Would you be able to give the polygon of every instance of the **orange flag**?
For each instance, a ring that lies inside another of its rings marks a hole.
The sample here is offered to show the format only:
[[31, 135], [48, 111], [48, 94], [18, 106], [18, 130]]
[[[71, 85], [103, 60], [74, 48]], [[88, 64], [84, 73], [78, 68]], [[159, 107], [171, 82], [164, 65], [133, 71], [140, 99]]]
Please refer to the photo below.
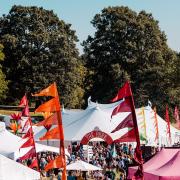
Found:
[[31, 96], [49, 96], [56, 97], [58, 95], [57, 88], [55, 83], [52, 84], [38, 93], [37, 93]]
[[49, 130], [51, 131], [46, 132], [46, 133], [43, 137], [39, 138], [40, 140], [55, 139], [61, 139], [62, 140], [64, 136], [63, 135], [62, 130], [59, 134], [59, 127], [54, 127], [56, 128]]
[[39, 126], [44, 126], [53, 125], [57, 125], [58, 123], [57, 117], [57, 113], [54, 113], [54, 114], [48, 117], [42, 121], [34, 125]]
[[64, 160], [62, 156], [59, 156], [55, 159], [50, 161], [45, 167], [45, 171], [47, 171], [54, 168], [63, 168], [65, 165], [65, 158]]
[[32, 168], [38, 168], [38, 163], [37, 159], [34, 159], [29, 167], [30, 168], [34, 169]]
[[60, 106], [58, 102], [58, 99], [57, 98], [53, 98], [51, 99], [38, 107], [35, 111], [36, 112], [52, 112], [59, 111], [60, 110]]

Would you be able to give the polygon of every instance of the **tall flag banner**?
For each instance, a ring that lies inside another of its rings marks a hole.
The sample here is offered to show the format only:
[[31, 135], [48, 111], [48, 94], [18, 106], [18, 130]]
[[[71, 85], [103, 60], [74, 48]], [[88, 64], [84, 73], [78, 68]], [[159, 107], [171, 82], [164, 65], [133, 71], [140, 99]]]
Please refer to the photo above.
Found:
[[[124, 98], [126, 103], [126, 108], [124, 108], [128, 111], [129, 110], [131, 114], [132, 112], [133, 129], [132, 127], [129, 133], [131, 136], [133, 140], [133, 138], [135, 139], [137, 143], [134, 154], [134, 158], [138, 165], [138, 169], [135, 173], [133, 178], [136, 179], [142, 179], [144, 178], [143, 171], [143, 164], [142, 153], [140, 145], [140, 139], [139, 132], [138, 128], [136, 115], [135, 110], [134, 101], [131, 89], [130, 84], [129, 82], [126, 82], [122, 88], [118, 91], [118, 93], [115, 98], [112, 99], [111, 102], [114, 102]], [[121, 106], [122, 108], [121, 102], [119, 106], [118, 112], [123, 112]], [[128, 134], [125, 134], [123, 138], [127, 138]], [[118, 114], [116, 113], [112, 113], [112, 117], [114, 114]], [[129, 107], [129, 109], [127, 110], [127, 107], [128, 105]], [[118, 138], [117, 140], [114, 141], [118, 141]]]
[[176, 105], [174, 112], [174, 117], [176, 121], [177, 127], [180, 128], [180, 120], [178, 107]]
[[64, 132], [62, 122], [61, 108], [59, 100], [59, 97], [56, 84], [55, 82], [48, 87], [42, 90], [38, 93], [37, 93], [32, 96], [50, 96], [53, 98], [38, 107], [35, 111], [36, 112], [45, 112], [54, 113], [52, 116], [45, 119], [42, 125], [45, 126], [49, 126], [57, 123], [58, 127], [52, 129], [47, 131], [46, 134], [40, 139], [42, 140], [54, 138], [55, 135], [57, 137], [55, 138], [60, 140], [60, 145], [59, 150], [60, 148], [60, 153], [59, 157], [61, 157], [55, 160], [48, 163], [45, 169], [48, 170], [48, 169], [57, 168], [63, 168], [62, 179], [62, 180], [66, 180], [67, 179], [66, 170], [65, 156], [64, 137]]
[[170, 145], [171, 143], [171, 134], [170, 125], [170, 121], [169, 114], [168, 107], [166, 104], [166, 112], [165, 117], [167, 124], [167, 134]]
[[147, 142], [147, 137], [146, 128], [146, 124], [145, 115], [144, 108], [143, 106], [140, 110], [140, 112], [136, 113], [139, 115], [139, 119], [137, 120], [141, 123], [139, 123], [140, 127], [142, 133], [140, 133], [140, 140]]
[[156, 107], [154, 107], [154, 120], [155, 134], [155, 142], [159, 143], [159, 130], [158, 125], [157, 112]]
[[[22, 127], [22, 132], [23, 132], [25, 128], [29, 128], [28, 129], [26, 133], [22, 138], [22, 139], [26, 139], [26, 141], [21, 145], [20, 149], [24, 148], [31, 147], [31, 148], [26, 154], [21, 157], [20, 156], [20, 160], [22, 160], [33, 159], [32, 163], [37, 162], [36, 165], [37, 169], [39, 170], [37, 155], [36, 150], [34, 138], [33, 134], [32, 125], [31, 116], [30, 118], [29, 110], [28, 101], [26, 95], [21, 99], [19, 106], [23, 106], [25, 108], [22, 111], [22, 116], [26, 116], [27, 118], [26, 122], [25, 123], [23, 129]], [[33, 169], [34, 165], [32, 164], [28, 167], [32, 167]]]

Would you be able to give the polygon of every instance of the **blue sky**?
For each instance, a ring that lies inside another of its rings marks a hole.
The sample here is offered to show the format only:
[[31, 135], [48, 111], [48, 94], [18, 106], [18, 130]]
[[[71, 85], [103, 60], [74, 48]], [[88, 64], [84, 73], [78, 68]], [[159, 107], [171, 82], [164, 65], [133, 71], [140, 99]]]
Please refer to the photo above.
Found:
[[59, 18], [64, 20], [66, 22], [72, 24], [72, 29], [76, 30], [76, 33], [80, 41], [77, 46], [82, 54], [82, 48], [80, 45], [81, 42], [86, 39], [88, 35], [93, 35], [95, 30], [90, 23], [96, 13], [100, 13], [100, 12], [104, 7], [113, 6], [127, 6], [133, 10], [137, 12], [144, 10], [147, 12], [152, 13], [155, 19], [159, 21], [160, 28], [164, 31], [167, 36], [168, 42], [169, 47], [176, 51], [180, 52], [180, 25], [179, 21], [180, 15], [180, 0], [1, 0], [0, 11], [0, 16], [3, 14], [8, 14], [9, 11], [14, 4], [18, 5], [31, 6], [37, 6], [42, 7], [46, 9], [53, 10], [55, 14], [57, 14]]

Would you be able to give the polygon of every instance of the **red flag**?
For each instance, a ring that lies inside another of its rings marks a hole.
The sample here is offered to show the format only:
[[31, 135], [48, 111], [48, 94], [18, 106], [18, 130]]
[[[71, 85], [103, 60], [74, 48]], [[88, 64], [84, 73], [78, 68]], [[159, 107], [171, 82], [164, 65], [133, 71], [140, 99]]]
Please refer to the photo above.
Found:
[[20, 102], [19, 106], [27, 106], [28, 105], [28, 101], [26, 95], [24, 95]]
[[25, 160], [31, 158], [36, 157], [36, 152], [34, 147], [30, 149], [26, 154], [19, 158], [21, 160]]
[[60, 110], [60, 108], [59, 104], [57, 100], [57, 98], [53, 98], [51, 99], [38, 107], [35, 111], [36, 112], [55, 112]]
[[129, 82], [127, 81], [121, 89], [119, 90], [117, 96], [116, 94], [116, 98], [115, 96], [111, 101], [112, 102], [114, 102], [126, 97], [132, 96], [132, 94]]
[[[120, 112], [130, 112], [132, 113], [133, 127], [135, 127], [123, 136], [119, 138], [120, 141], [131, 141], [131, 142], [135, 140], [137, 143], [136, 147], [137, 151], [138, 152], [135, 151], [135, 154], [136, 159], [135, 159], [138, 164], [138, 169], [136, 173], [134, 175], [135, 177], [139, 177], [143, 178], [143, 167], [142, 154], [140, 144], [140, 140], [138, 127], [137, 122], [136, 114], [135, 110], [134, 101], [132, 94], [131, 88], [129, 82], [126, 82], [124, 86], [120, 89], [117, 95], [112, 101], [113, 102], [117, 101], [123, 98], [125, 98], [124, 104], [122, 106], [122, 103], [117, 107], [113, 110], [112, 115], [114, 115]], [[117, 142], [118, 140], [118, 139], [116, 140]], [[123, 106], [125, 107], [122, 107]]]
[[46, 88], [40, 91], [40, 92], [33, 95], [31, 96], [49, 96], [56, 97], [58, 94], [57, 90], [56, 83], [54, 83], [52, 84]]
[[38, 168], [38, 163], [37, 159], [34, 159], [29, 167], [30, 168], [34, 169], [32, 168]]
[[22, 138], [23, 139], [32, 137], [33, 133], [31, 128], [29, 128], [27, 132]]
[[24, 148], [32, 146], [34, 146], [34, 142], [33, 137], [31, 137], [19, 148]]
[[112, 117], [113, 116], [121, 112], [131, 112], [130, 100], [128, 99], [126, 99], [118, 105], [113, 111], [111, 115], [111, 119]]
[[50, 161], [45, 167], [45, 171], [47, 171], [54, 168], [63, 168], [65, 165], [65, 158], [64, 160], [62, 156], [59, 156], [55, 159]]
[[130, 113], [118, 126], [110, 133], [113, 133], [121, 129], [125, 128], [129, 128], [134, 127], [132, 116], [132, 113]]
[[29, 127], [31, 123], [30, 122], [29, 118], [28, 118], [25, 123], [22, 129], [22, 133], [27, 127], [28, 129], [28, 125]]
[[166, 113], [165, 117], [167, 124], [167, 134], [170, 142], [171, 144], [171, 136], [170, 125], [170, 121], [168, 109], [168, 107], [166, 104]]
[[29, 108], [27, 104], [22, 111], [22, 116], [29, 117], [30, 116], [29, 112]]
[[115, 140], [114, 139], [114, 143], [127, 142], [136, 142], [136, 137], [134, 128], [132, 128], [132, 129], [119, 138]]

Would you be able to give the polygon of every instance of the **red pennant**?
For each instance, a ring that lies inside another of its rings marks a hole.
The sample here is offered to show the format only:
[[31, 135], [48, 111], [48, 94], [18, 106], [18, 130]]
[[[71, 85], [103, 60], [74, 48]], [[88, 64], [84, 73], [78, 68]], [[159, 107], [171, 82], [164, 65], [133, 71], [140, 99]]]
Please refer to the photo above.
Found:
[[135, 133], [134, 128], [132, 129], [119, 138], [114, 141], [114, 143], [127, 142], [136, 142], [136, 137]]
[[132, 113], [130, 113], [118, 126], [110, 133], [113, 133], [121, 129], [125, 128], [129, 128], [134, 127], [132, 116]]
[[20, 102], [19, 106], [27, 106], [28, 105], [28, 101], [26, 95], [24, 95]]
[[25, 123], [22, 129], [22, 133], [27, 127], [28, 129], [28, 127], [30, 124], [29, 118], [28, 118]]
[[112, 99], [111, 102], [115, 102], [123, 98], [127, 97], [132, 96], [131, 88], [129, 82], [126, 82], [122, 88], [118, 91], [118, 93], [115, 98]]
[[32, 146], [34, 146], [34, 141], [33, 137], [31, 137], [19, 148], [24, 148]]
[[27, 132], [22, 138], [22, 139], [29, 138], [33, 136], [33, 133], [31, 128], [29, 128]]
[[21, 160], [25, 160], [31, 158], [36, 157], [36, 154], [34, 146], [33, 148], [29, 150], [26, 154], [19, 158]]
[[113, 111], [111, 115], [111, 119], [112, 117], [113, 116], [121, 112], [131, 112], [130, 100], [128, 98], [126, 99], [124, 100], [126, 101], [121, 102]]
[[29, 117], [30, 116], [29, 111], [29, 109], [28, 104], [27, 107], [26, 105], [22, 111], [22, 116]]

